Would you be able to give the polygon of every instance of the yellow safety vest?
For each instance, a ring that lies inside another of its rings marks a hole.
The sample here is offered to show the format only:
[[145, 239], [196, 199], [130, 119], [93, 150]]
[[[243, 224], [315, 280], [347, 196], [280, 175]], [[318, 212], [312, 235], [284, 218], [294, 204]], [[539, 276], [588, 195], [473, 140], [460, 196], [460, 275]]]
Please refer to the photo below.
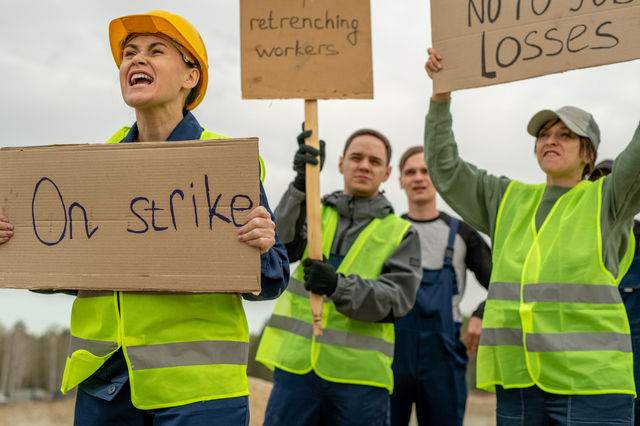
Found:
[[[247, 369], [249, 345], [249, 331], [241, 299], [238, 294], [203, 294], [185, 293], [89, 291], [81, 290], [74, 302], [71, 320], [71, 343], [63, 377], [62, 390], [64, 394], [93, 374], [113, 353], [122, 348], [128, 367], [132, 403], [135, 407], [148, 410], [187, 404], [201, 401], [249, 395]], [[123, 139], [130, 128], [122, 128], [106, 143], [117, 143]], [[204, 130], [200, 140], [219, 139], [226, 137]]]
[[547, 185], [528, 185], [514, 181], [508, 187], [498, 212], [493, 249], [493, 268], [484, 317], [477, 362], [477, 387], [494, 392], [496, 384], [506, 388], [523, 388], [535, 385], [552, 394], [635, 394], [632, 351], [629, 325], [617, 286], [632, 261], [634, 242], [632, 236], [626, 253], [619, 266], [618, 279], [614, 278], [603, 264], [601, 229], [602, 179], [595, 183], [583, 181], [559, 198], [538, 231], [535, 225], [535, 216]]
[[[390, 323], [376, 323], [353, 320], [338, 312], [332, 300], [325, 297], [323, 307], [323, 336], [313, 336], [312, 317], [310, 306], [310, 293], [304, 288], [303, 271], [300, 265], [292, 276], [287, 289], [278, 300], [261, 340], [256, 358], [272, 370], [276, 367], [294, 374], [306, 374], [312, 370], [320, 377], [328, 381], [382, 387], [393, 391], [393, 374], [391, 368], [394, 346], [394, 326]], [[375, 279], [381, 274], [385, 261], [401, 242], [410, 225], [407, 221], [390, 214], [383, 219], [374, 219], [357, 238], [336, 271], [345, 275], [356, 274], [365, 279]], [[328, 259], [337, 228], [338, 215], [331, 207], [322, 206], [322, 241], [323, 253]], [[302, 260], [309, 256], [306, 248]]]

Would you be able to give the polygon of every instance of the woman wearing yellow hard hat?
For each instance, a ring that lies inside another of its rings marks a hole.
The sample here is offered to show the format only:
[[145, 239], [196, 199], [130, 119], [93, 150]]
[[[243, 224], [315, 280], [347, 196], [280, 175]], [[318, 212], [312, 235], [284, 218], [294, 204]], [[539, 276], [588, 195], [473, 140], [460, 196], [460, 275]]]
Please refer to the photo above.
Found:
[[[94, 425], [202, 425], [206, 424], [247, 425], [249, 421], [247, 367], [249, 332], [241, 301], [237, 294], [147, 293], [80, 291], [73, 307], [71, 322], [71, 341], [62, 384], [63, 394], [78, 385], [75, 425]], [[205, 46], [197, 30], [182, 17], [163, 11], [153, 11], [146, 14], [125, 16], [112, 21], [109, 27], [111, 50], [119, 70], [121, 90], [125, 103], [135, 109], [136, 121], [133, 126], [121, 129], [107, 142], [120, 143], [206, 139], [218, 139], [224, 137], [202, 128], [191, 112], [204, 98], [208, 82], [208, 61]], [[275, 234], [274, 218], [260, 182], [260, 205], [248, 215], [246, 224], [240, 229], [239, 240], [261, 251], [262, 290], [259, 295], [243, 295], [244, 299], [255, 300], [275, 298], [286, 288], [289, 276], [289, 266], [285, 248]]]

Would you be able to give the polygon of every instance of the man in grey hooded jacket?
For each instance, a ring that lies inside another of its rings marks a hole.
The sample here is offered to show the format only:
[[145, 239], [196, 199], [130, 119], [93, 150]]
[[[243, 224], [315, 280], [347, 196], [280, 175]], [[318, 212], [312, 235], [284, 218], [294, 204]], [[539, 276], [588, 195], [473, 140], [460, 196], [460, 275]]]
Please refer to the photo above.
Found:
[[[304, 139], [311, 135], [308, 130], [297, 137], [300, 147], [294, 160], [294, 170], [299, 172], [276, 208], [276, 233], [285, 245], [291, 262], [303, 259], [304, 281], [291, 279], [287, 295], [279, 301], [269, 322], [258, 351], [257, 359], [274, 369], [274, 386], [265, 415], [265, 425], [320, 425], [324, 424], [367, 425], [386, 425], [389, 406], [389, 393], [392, 389], [391, 363], [393, 352], [392, 324], [411, 310], [422, 275], [419, 237], [414, 229], [402, 219], [393, 216], [393, 207], [379, 190], [379, 185], [390, 177], [391, 148], [386, 137], [375, 130], [363, 129], [352, 134], [347, 141], [339, 163], [340, 172], [344, 175], [344, 189], [325, 196], [322, 201], [326, 212], [328, 207], [337, 219], [329, 258], [322, 261], [306, 258], [305, 249], [307, 245], [304, 166], [307, 162], [317, 164], [316, 156], [323, 153], [304, 145]], [[345, 325], [326, 330], [322, 339], [312, 337], [307, 323], [296, 318], [294, 303], [288, 300], [303, 295], [304, 291], [325, 295], [325, 304], [346, 318], [337, 321]], [[374, 259], [386, 247], [387, 251], [375, 273], [366, 278], [354, 273], [342, 273], [339, 268], [345, 257], [361, 266]], [[371, 246], [373, 229], [382, 222], [393, 225], [385, 228], [389, 234], [379, 235], [377, 246]], [[319, 343], [324, 345], [311, 350], [311, 361], [307, 365], [301, 353]], [[390, 339], [387, 349], [381, 339], [374, 339], [377, 329]], [[371, 362], [369, 356], [375, 356], [378, 350], [381, 363]], [[339, 374], [335, 365], [341, 365], [344, 372]], [[391, 382], [386, 382], [379, 377], [389, 377]], [[358, 369], [364, 375], [367, 379], [358, 376]], [[323, 236], [327, 230], [323, 225]], [[387, 238], [390, 242], [380, 243]]]

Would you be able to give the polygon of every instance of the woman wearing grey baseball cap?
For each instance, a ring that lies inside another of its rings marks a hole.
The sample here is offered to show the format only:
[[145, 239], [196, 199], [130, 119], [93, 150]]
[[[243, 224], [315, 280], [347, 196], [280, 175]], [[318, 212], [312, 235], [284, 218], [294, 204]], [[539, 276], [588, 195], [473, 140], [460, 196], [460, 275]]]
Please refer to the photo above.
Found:
[[[537, 112], [530, 121], [526, 131], [535, 138], [535, 153], [539, 166], [546, 175], [546, 184], [532, 185], [491, 175], [460, 159], [452, 130], [449, 93], [434, 93], [426, 119], [425, 136], [425, 158], [433, 184], [446, 202], [466, 221], [492, 238], [493, 268], [477, 360], [477, 387], [497, 393], [497, 425], [608, 424], [632, 425], [635, 390], [629, 324], [617, 287], [629, 267], [633, 255], [632, 220], [640, 211], [640, 127], [626, 149], [615, 161], [616, 167], [610, 176], [593, 183], [586, 179], [593, 170], [600, 139], [598, 126], [590, 113], [572, 106]], [[442, 69], [442, 56], [431, 48], [426, 68], [430, 76]]]

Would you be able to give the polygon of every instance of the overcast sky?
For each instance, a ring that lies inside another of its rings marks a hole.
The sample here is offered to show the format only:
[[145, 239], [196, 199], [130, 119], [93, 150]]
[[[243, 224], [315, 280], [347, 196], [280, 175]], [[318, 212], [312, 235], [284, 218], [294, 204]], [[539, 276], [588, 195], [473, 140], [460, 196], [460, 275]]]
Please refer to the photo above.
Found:
[[[107, 31], [109, 22], [116, 17], [162, 8], [185, 17], [198, 29], [208, 49], [210, 65], [208, 91], [202, 104], [194, 112], [201, 124], [209, 130], [233, 137], [260, 137], [260, 152], [267, 166], [266, 192], [273, 208], [294, 176], [291, 165], [304, 112], [303, 100], [241, 100], [240, 71], [239, 0], [197, 1], [106, 1], [0, 0], [0, 147], [104, 142], [120, 127], [134, 123], [134, 111], [122, 102], [117, 71], [110, 52]], [[489, 87], [459, 91], [453, 97], [454, 129], [462, 158], [486, 170], [530, 183], [545, 181], [533, 154], [533, 139], [525, 131], [529, 118], [538, 110], [574, 104], [593, 113], [603, 134], [599, 158], [614, 158], [628, 143], [640, 119], [640, 60], [571, 72]], [[320, 137], [327, 142], [327, 158], [321, 178], [321, 193], [342, 189], [342, 177], [337, 171], [338, 158], [348, 134], [361, 127], [373, 127], [388, 136], [394, 149], [392, 160], [394, 167], [405, 149], [422, 143], [423, 127], [432, 85], [425, 72], [426, 50], [431, 44], [429, 2], [412, 0], [371, 0], [373, 55], [374, 100], [319, 100]], [[68, 327], [72, 297], [35, 295], [21, 290], [0, 290], [0, 324], [10, 326], [20, 319], [38, 333], [52, 325]], [[399, 214], [406, 211], [406, 199], [398, 184], [396, 167], [383, 188]], [[246, 304], [251, 330], [257, 332], [272, 309], [272, 302]], [[474, 281], [463, 304], [463, 312], [470, 313], [484, 293]], [[440, 210], [454, 213], [439, 199]]]

